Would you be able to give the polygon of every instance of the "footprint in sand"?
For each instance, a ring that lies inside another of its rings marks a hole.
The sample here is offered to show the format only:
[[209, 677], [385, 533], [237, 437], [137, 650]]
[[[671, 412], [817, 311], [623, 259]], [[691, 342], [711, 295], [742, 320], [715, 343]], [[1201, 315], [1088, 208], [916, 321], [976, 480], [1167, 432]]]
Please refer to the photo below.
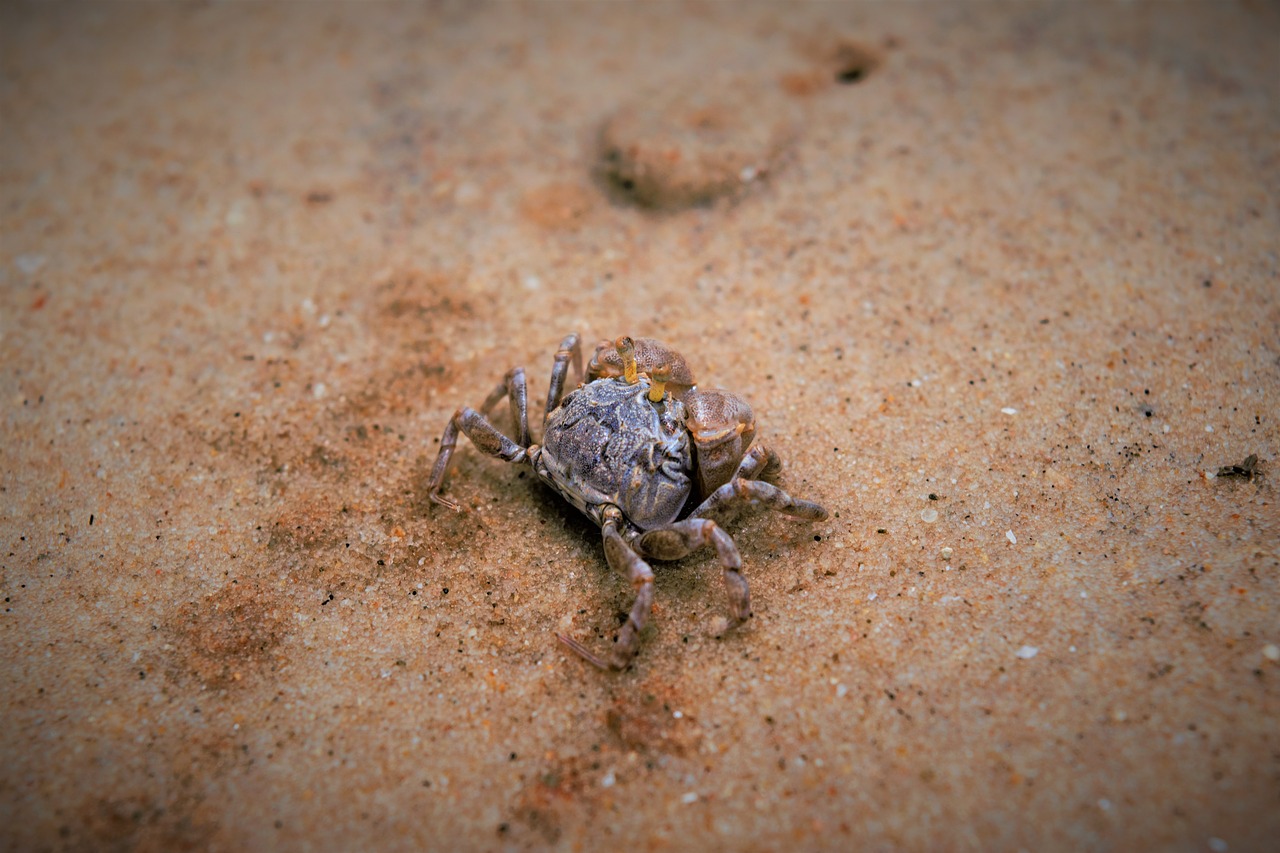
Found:
[[806, 114], [820, 103], [822, 92], [866, 80], [885, 61], [885, 51], [853, 40], [825, 40], [796, 47], [806, 60], [805, 67], [767, 78], [758, 73], [740, 73], [649, 92], [619, 107], [603, 123], [598, 138], [597, 174], [613, 199], [648, 209], [668, 211], [708, 205], [722, 199], [738, 199], [779, 170], [790, 148], [802, 133]]

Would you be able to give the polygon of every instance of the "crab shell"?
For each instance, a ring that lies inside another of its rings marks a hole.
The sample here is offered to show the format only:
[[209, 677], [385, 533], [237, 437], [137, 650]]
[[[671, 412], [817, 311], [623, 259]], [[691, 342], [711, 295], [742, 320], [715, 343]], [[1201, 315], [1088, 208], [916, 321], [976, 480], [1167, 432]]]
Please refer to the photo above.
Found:
[[598, 525], [602, 522], [600, 512], [606, 504], [616, 505], [631, 522], [645, 530], [671, 523], [680, 515], [692, 492], [694, 463], [689, 434], [684, 425], [684, 405], [670, 398], [657, 405], [647, 399], [650, 382], [643, 375], [637, 383], [629, 384], [620, 378], [598, 379], [569, 394], [549, 417], [542, 447], [535, 466], [540, 477]]
[[692, 497], [701, 500], [731, 479], [755, 434], [751, 410], [741, 399], [725, 391], [686, 389], [683, 401], [668, 394], [659, 402], [649, 400], [650, 378], [642, 373], [634, 385], [619, 377], [599, 378], [570, 393], [550, 416], [535, 467], [540, 478], [599, 525], [603, 506], [614, 505], [641, 531], [663, 526], [679, 519]]

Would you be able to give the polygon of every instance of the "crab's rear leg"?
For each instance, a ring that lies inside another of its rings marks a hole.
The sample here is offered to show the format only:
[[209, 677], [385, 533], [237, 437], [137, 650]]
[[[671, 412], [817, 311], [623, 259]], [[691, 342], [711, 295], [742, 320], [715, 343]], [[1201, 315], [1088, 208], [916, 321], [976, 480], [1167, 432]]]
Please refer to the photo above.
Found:
[[728, 600], [731, 628], [751, 617], [749, 586], [741, 571], [742, 565], [740, 554], [731, 536], [712, 520], [704, 518], [690, 518], [645, 532], [636, 539], [636, 548], [643, 556], [663, 560], [678, 560], [707, 545], [715, 547], [722, 569], [722, 575]]
[[527, 383], [525, 372], [521, 366], [510, 368], [503, 380], [488, 396], [479, 410], [487, 418], [493, 409], [505, 396], [508, 400], [511, 415], [517, 433], [515, 441], [522, 447], [528, 447], [531, 442], [528, 420], [528, 406]]
[[631, 610], [615, 641], [611, 660], [606, 660], [594, 654], [576, 640], [557, 634], [557, 638], [575, 653], [599, 668], [618, 670], [624, 669], [638, 650], [640, 633], [647, 622], [651, 611], [654, 593], [654, 576], [650, 567], [626, 541], [617, 529], [622, 513], [614, 507], [608, 507], [605, 512], [602, 530], [606, 559], [613, 570], [626, 573], [628, 581], [636, 588], [636, 597]]
[[500, 432], [479, 412], [469, 407], [464, 407], [457, 410], [451, 418], [440, 440], [440, 451], [428, 481], [428, 497], [434, 502], [458, 511], [461, 507], [456, 502], [440, 495], [445, 474], [456, 446], [459, 431], [465, 434], [479, 450], [487, 455], [516, 463], [524, 462], [528, 458], [526, 449]]

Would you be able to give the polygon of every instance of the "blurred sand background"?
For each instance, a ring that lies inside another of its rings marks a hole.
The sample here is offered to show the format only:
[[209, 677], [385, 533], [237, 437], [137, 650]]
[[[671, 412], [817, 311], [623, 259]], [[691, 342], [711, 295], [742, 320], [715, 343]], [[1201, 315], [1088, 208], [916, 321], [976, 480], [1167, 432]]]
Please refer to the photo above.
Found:
[[[1280, 9], [1273, 2], [1087, 4], [4, 4], [0, 17], [0, 847], [7, 850], [538, 849], [1264, 850], [1280, 836], [1280, 518], [1274, 498], [1280, 403]], [[525, 365], [539, 397], [560, 337], [658, 336], [685, 353], [703, 382], [745, 394], [784, 465], [783, 485], [834, 512], [814, 527], [761, 515], [734, 528], [755, 598], [751, 625], [717, 639], [724, 599], [712, 554], [658, 566], [658, 606], [632, 670], [603, 675], [556, 646], [557, 630], [602, 650], [631, 591], [605, 567], [597, 531], [522, 470], [482, 457], [464, 440], [447, 487], [465, 513], [430, 506], [423, 482], [453, 409], [480, 402], [510, 365]], [[1263, 477], [1211, 477], [1256, 453]]]

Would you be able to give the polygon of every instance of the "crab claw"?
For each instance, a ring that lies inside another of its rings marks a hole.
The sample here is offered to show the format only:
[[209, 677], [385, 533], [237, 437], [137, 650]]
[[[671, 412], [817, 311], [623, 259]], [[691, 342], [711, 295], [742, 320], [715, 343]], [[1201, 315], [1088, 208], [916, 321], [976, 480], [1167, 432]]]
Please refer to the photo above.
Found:
[[699, 483], [702, 495], [709, 495], [718, 488], [731, 480], [755, 437], [754, 415], [746, 401], [730, 392], [716, 389], [690, 391], [683, 399], [688, 415], [687, 424], [694, 443]]

